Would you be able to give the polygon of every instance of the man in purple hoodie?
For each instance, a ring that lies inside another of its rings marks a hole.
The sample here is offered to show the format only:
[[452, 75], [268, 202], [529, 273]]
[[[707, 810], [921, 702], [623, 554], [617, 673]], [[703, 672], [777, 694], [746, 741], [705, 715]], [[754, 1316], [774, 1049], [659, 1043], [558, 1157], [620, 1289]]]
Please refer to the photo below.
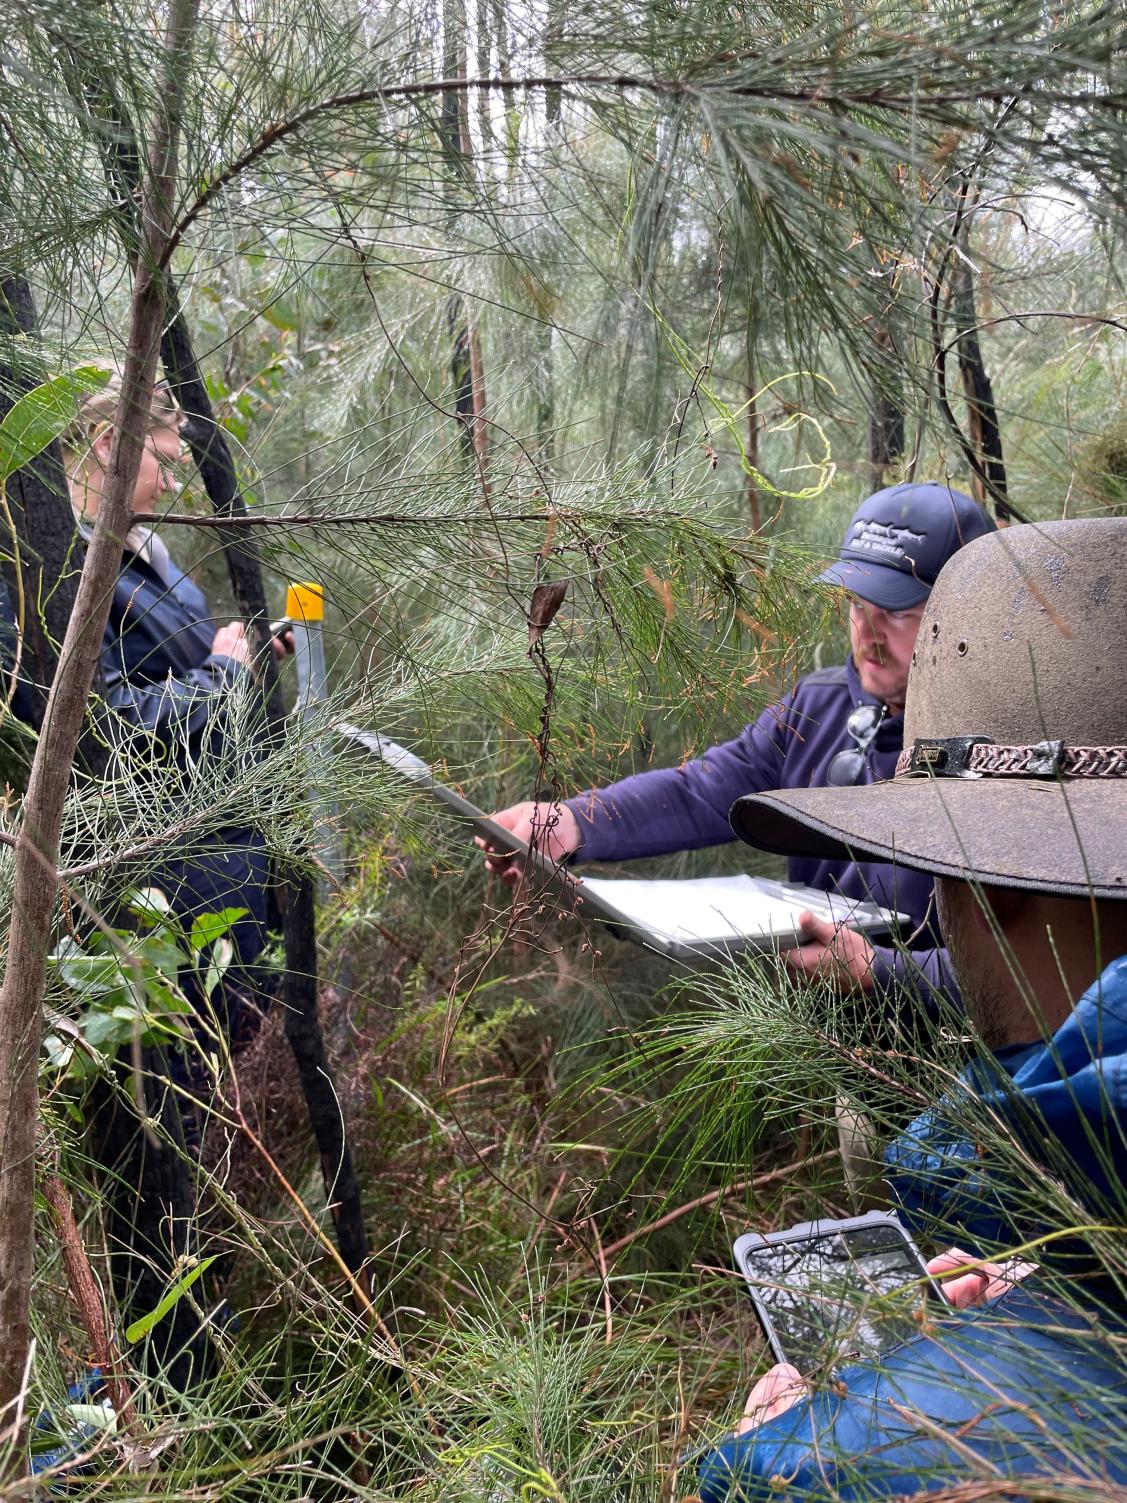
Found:
[[[892, 777], [902, 747], [904, 697], [921, 615], [939, 571], [956, 550], [995, 527], [984, 509], [968, 496], [939, 483], [893, 485], [870, 496], [852, 517], [838, 560], [818, 578], [850, 592], [851, 654], [843, 666], [813, 672], [734, 739], [677, 768], [646, 771], [559, 804], [524, 802], [492, 816], [497, 822], [556, 861], [621, 861], [731, 842], [729, 810], [739, 796], [779, 789], [869, 784]], [[807, 942], [786, 954], [787, 963], [797, 972], [827, 976], [845, 990], [883, 993], [908, 987], [925, 1003], [959, 994], [933, 927], [931, 877], [881, 862], [795, 858], [788, 863], [790, 880], [856, 899], [871, 900], [910, 916], [904, 950], [872, 946], [860, 933], [803, 914], [801, 923]], [[489, 865], [512, 883], [520, 870], [510, 857], [489, 855]]]

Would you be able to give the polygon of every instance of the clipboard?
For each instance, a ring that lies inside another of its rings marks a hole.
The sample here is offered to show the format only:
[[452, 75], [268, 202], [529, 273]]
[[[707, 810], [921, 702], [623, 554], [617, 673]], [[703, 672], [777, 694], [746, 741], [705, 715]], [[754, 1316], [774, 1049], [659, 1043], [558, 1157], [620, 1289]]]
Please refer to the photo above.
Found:
[[337, 732], [431, 795], [503, 854], [518, 855], [559, 891], [563, 899], [581, 915], [609, 925], [622, 936], [670, 958], [695, 962], [729, 958], [745, 952], [773, 952], [802, 943], [797, 916], [806, 909], [834, 923], [847, 924], [871, 939], [892, 934], [907, 918], [870, 902], [855, 900], [797, 884], [747, 876], [677, 880], [579, 877], [529, 847], [459, 793], [437, 779], [427, 762], [382, 733], [338, 722]]

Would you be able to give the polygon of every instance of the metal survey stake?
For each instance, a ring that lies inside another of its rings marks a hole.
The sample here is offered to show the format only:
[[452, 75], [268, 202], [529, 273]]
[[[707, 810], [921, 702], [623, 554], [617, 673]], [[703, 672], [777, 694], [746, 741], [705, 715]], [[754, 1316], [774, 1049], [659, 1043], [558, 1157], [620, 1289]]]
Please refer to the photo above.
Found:
[[[295, 665], [298, 686], [295, 709], [306, 722], [315, 717], [318, 705], [329, 699], [329, 688], [323, 631], [324, 609], [324, 590], [321, 584], [313, 582], [294, 582], [287, 589], [285, 624], [293, 632]], [[337, 805], [317, 797], [314, 801], [315, 854], [334, 878], [339, 879], [343, 871], [343, 862], [336, 827]]]

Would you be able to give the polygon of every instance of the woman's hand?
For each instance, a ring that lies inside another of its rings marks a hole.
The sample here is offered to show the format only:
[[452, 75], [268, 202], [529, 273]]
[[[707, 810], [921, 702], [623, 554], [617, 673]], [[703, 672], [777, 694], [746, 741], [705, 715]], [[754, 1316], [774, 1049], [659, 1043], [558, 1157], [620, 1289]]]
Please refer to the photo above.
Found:
[[243, 623], [233, 622], [218, 629], [214, 636], [211, 650], [212, 654], [225, 656], [246, 666], [250, 665], [252, 654]]

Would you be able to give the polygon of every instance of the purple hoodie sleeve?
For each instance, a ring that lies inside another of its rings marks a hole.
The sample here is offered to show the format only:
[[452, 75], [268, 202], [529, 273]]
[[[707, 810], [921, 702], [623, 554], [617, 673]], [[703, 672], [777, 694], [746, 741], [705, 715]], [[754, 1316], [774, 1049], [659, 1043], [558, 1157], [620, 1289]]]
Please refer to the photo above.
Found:
[[676, 768], [657, 769], [630, 776], [602, 790], [590, 790], [566, 802], [578, 821], [584, 842], [573, 858], [578, 861], [617, 861], [695, 849], [731, 842], [734, 838], [728, 817], [731, 806], [739, 796], [779, 787], [785, 753], [781, 725], [794, 697], [788, 695], [735, 738]]
[[941, 1006], [954, 1006], [962, 1010], [962, 999], [949, 951], [944, 948], [910, 951], [898, 948], [876, 946], [874, 950], [873, 970], [874, 988], [877, 995], [893, 998], [901, 996], [921, 1004], [929, 1017], [936, 1019]]

